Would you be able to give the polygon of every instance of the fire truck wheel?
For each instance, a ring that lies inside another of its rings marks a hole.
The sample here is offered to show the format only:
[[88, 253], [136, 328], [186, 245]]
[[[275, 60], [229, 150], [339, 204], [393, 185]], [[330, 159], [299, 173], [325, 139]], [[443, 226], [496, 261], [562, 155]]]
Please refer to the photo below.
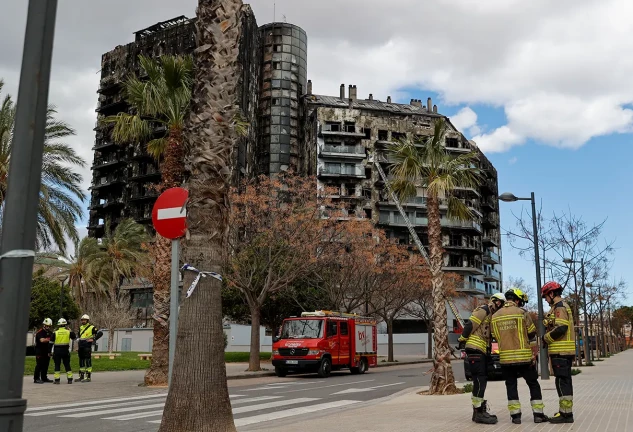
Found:
[[350, 369], [352, 374], [364, 374], [367, 370], [368, 368], [366, 359], [362, 358], [359, 363], [359, 367], [354, 367]]
[[321, 378], [326, 378], [330, 375], [332, 367], [331, 365], [331, 361], [329, 357], [324, 357], [326, 358], [323, 358], [319, 367], [318, 374]]
[[287, 370], [281, 367], [277, 366], [275, 368], [275, 373], [277, 377], [286, 377], [287, 373]]

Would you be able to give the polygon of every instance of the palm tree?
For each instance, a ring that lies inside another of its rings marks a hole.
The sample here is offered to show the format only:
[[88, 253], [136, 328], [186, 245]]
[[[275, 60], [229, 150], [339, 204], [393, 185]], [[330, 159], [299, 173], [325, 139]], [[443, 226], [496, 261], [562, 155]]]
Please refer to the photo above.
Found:
[[144, 227], [131, 219], [124, 219], [112, 231], [110, 221], [106, 221], [105, 235], [98, 246], [96, 251], [91, 251], [90, 264], [94, 283], [103, 286], [112, 302], [118, 297], [120, 284], [123, 278], [132, 278], [143, 274], [150, 265], [145, 246], [149, 239]]
[[420, 145], [407, 140], [394, 143], [388, 149], [391, 162], [390, 173], [394, 176], [391, 185], [402, 201], [417, 196], [417, 188], [425, 188], [427, 197], [428, 226], [434, 319], [435, 364], [430, 389], [431, 394], [456, 392], [454, 376], [450, 362], [450, 350], [448, 340], [447, 313], [445, 304], [446, 294], [443, 284], [443, 255], [440, 208], [440, 200], [445, 199], [448, 203], [448, 218], [461, 221], [473, 220], [473, 215], [470, 210], [453, 192], [457, 187], [478, 188], [480, 181], [480, 172], [476, 165], [477, 155], [473, 152], [454, 157], [445, 149], [446, 121], [442, 118], [435, 122], [433, 135]]
[[[189, 234], [184, 255], [186, 262], [203, 271], [221, 272], [227, 241], [230, 204], [230, 183], [233, 167], [233, 150], [239, 137], [240, 129], [233, 119], [240, 118], [238, 90], [242, 68], [240, 62], [239, 49], [243, 28], [242, 0], [199, 0], [197, 9], [195, 75], [191, 113], [189, 117], [188, 140], [186, 160], [189, 192], [188, 217]], [[226, 381], [222, 316], [221, 281], [211, 277], [201, 278], [192, 296], [183, 303], [179, 318], [178, 337], [172, 379], [159, 432], [194, 432], [236, 432]], [[185, 286], [191, 283], [195, 274], [186, 272]]]
[[[161, 172], [161, 184], [156, 187], [158, 192], [181, 185], [184, 167], [183, 148], [183, 131], [185, 119], [191, 99], [192, 71], [192, 60], [190, 56], [180, 57], [167, 55], [154, 60], [140, 55], [139, 59], [142, 72], [148, 79], [140, 79], [133, 76], [125, 83], [125, 93], [127, 101], [133, 109], [133, 114], [123, 112], [104, 120], [114, 125], [112, 136], [115, 142], [122, 144], [142, 142], [148, 141], [147, 150], [160, 164]], [[154, 309], [156, 316], [169, 317], [170, 263], [170, 255], [171, 241], [157, 234], [154, 243], [150, 250], [154, 264], [152, 275]], [[168, 380], [168, 356], [169, 336], [168, 327], [155, 320], [153, 328], [153, 342], [151, 367], [147, 371], [145, 377], [145, 385], [166, 385]], [[154, 138], [153, 125], [165, 125], [167, 133], [164, 137]]]
[[[74, 135], [75, 131], [66, 123], [55, 118], [57, 112], [54, 106], [49, 106], [47, 114], [40, 195], [37, 224], [37, 241], [36, 245], [38, 249], [49, 249], [54, 247], [62, 253], [66, 253], [67, 243], [65, 236], [75, 243], [79, 241], [76, 225], [81, 219], [83, 214], [83, 203], [87, 196], [81, 188], [82, 176], [74, 170], [85, 167], [86, 163], [70, 146], [59, 141]], [[2, 207], [6, 196], [13, 139], [13, 130], [16, 108], [10, 96], [6, 94], [0, 107], [0, 208]], [[0, 92], [4, 84], [0, 79]]]

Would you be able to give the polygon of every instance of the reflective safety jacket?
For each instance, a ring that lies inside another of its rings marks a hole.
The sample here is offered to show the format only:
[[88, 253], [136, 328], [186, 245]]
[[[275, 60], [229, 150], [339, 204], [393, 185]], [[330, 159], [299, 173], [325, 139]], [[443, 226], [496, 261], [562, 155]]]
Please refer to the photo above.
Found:
[[93, 324], [89, 323], [80, 326], [79, 333], [79, 347], [89, 347], [93, 344], [87, 341], [92, 338], [95, 341], [102, 337], [103, 333], [97, 330]]
[[65, 327], [60, 327], [52, 334], [51, 341], [54, 345], [54, 352], [67, 352], [70, 347], [70, 341], [76, 339], [76, 334]]
[[491, 333], [490, 327], [492, 312], [494, 309], [494, 305], [488, 304], [490, 305], [483, 305], [475, 309], [469, 319], [470, 325], [467, 323], [461, 336], [467, 339], [465, 347], [468, 349], [473, 349], [486, 354], [491, 341], [490, 337]]
[[549, 354], [564, 355], [571, 356], [575, 355], [575, 343], [572, 331], [573, 327], [573, 316], [570, 306], [565, 302], [561, 300], [552, 306], [545, 320], [546, 333], [543, 340], [548, 344], [548, 348]]
[[531, 363], [533, 356], [530, 342], [536, 335], [536, 328], [527, 311], [518, 307], [513, 301], [507, 301], [502, 308], [493, 314], [492, 319], [492, 332], [498, 343], [500, 359], [500, 364], [524, 364]]

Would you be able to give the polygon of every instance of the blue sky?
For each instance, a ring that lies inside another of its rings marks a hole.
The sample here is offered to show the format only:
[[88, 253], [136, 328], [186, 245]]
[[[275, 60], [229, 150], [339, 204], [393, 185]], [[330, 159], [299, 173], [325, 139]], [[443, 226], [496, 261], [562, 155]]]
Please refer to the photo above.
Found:
[[[554, 212], [568, 211], [580, 217], [588, 224], [598, 223], [607, 218], [603, 235], [605, 240], [616, 241], [612, 277], [633, 281], [633, 269], [630, 264], [633, 258], [629, 245], [633, 243], [633, 232], [629, 227], [630, 215], [633, 211], [633, 200], [628, 198], [633, 152], [630, 134], [614, 134], [591, 139], [578, 149], [557, 148], [529, 139], [522, 145], [516, 146], [505, 152], [485, 152], [498, 171], [499, 193], [511, 192], [518, 196], [527, 197], [534, 191], [537, 201], [542, 201], [543, 213], [547, 217]], [[518, 255], [503, 235], [502, 246], [504, 280], [511, 276], [524, 278], [530, 285], [535, 286], [534, 264]], [[482, 128], [493, 129], [506, 124], [504, 109], [481, 105], [469, 105], [477, 115], [477, 122]], [[515, 228], [515, 219], [511, 213], [520, 214], [522, 205], [529, 211], [529, 202], [502, 203], [500, 209], [502, 231]], [[465, 105], [443, 105], [440, 97], [436, 93], [407, 90], [411, 97], [424, 100], [430, 96], [438, 106], [439, 112], [450, 117], [455, 116]], [[633, 295], [629, 294], [628, 303], [633, 303]], [[467, 138], [473, 138], [465, 131]]]

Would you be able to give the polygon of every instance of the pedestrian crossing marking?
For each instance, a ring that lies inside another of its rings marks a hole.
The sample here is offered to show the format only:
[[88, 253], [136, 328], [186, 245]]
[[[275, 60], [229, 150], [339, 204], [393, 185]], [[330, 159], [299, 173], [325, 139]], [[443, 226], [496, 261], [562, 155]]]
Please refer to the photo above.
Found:
[[[41, 406], [27, 409], [26, 414], [39, 411], [47, 411], [47, 414], [51, 414], [49, 410], [53, 409], [53, 410], [62, 408], [83, 407], [89, 405], [97, 405], [106, 404], [111, 402], [130, 401], [134, 401], [146, 399], [166, 397], [168, 393], [161, 393], [157, 394], [154, 394], [142, 396], [113, 398], [100, 400], [82, 402], [57, 405]], [[242, 396], [240, 395], [235, 395], [235, 397]]]
[[164, 402], [162, 403], [147, 405], [141, 405], [128, 407], [124, 408], [110, 409], [74, 414], [63, 415], [59, 417], [70, 418], [75, 418], [94, 417], [106, 414], [111, 414], [121, 412], [139, 411], [140, 410], [154, 408], [160, 408], [164, 406]]
[[235, 427], [238, 427], [275, 420], [316, 412], [324, 410], [342, 407], [359, 403], [362, 401], [346, 400], [339, 401], [331, 402], [290, 409], [269, 413], [247, 417], [241, 418], [234, 420]]
[[233, 414], [238, 414], [278, 407], [310, 402], [315, 401], [320, 399], [317, 398], [296, 398], [298, 399], [285, 400], [266, 403], [255, 405], [244, 406], [244, 407], [233, 408]]

